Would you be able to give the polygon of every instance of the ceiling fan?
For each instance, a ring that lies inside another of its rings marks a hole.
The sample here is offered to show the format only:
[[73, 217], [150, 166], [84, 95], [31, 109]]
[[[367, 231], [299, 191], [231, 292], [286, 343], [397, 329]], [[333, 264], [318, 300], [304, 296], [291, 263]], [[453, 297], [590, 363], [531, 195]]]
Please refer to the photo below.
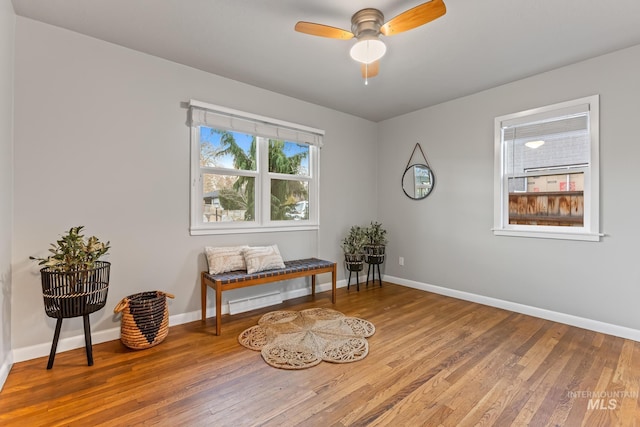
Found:
[[351, 49], [350, 54], [353, 59], [361, 63], [361, 70], [366, 84], [368, 78], [376, 76], [379, 71], [379, 59], [386, 53], [386, 45], [380, 39], [380, 35], [389, 36], [407, 31], [437, 19], [446, 13], [446, 7], [443, 0], [432, 0], [405, 11], [385, 23], [383, 13], [377, 9], [371, 8], [365, 8], [355, 13], [351, 19], [351, 31], [316, 23], [301, 21], [295, 25], [295, 31], [316, 36], [346, 40], [354, 38], [358, 40]]

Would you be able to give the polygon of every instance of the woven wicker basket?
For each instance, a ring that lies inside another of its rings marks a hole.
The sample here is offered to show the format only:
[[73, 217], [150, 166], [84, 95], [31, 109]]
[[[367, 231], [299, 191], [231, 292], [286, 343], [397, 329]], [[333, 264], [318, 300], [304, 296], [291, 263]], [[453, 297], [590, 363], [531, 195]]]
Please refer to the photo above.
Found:
[[122, 299], [114, 309], [114, 313], [122, 313], [121, 328], [121, 340], [124, 345], [132, 349], [144, 349], [155, 346], [163, 341], [166, 337], [168, 333], [169, 314], [166, 298], [174, 298], [174, 295], [159, 291], [147, 291], [128, 296]]

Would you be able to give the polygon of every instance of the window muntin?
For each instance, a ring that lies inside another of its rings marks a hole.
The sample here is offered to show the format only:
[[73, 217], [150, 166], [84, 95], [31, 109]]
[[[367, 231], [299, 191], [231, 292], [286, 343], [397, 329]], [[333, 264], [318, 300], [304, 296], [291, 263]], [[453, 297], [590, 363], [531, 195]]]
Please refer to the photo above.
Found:
[[566, 238], [584, 240], [599, 240], [598, 163], [599, 142], [598, 133], [598, 97], [596, 96], [496, 118], [496, 159], [495, 234], [535, 237]]
[[[194, 108], [194, 104], [200, 107], [203, 103], [191, 101], [192, 154], [191, 234], [205, 234], [272, 231], [292, 229], [317, 229], [319, 206], [318, 180], [319, 164], [319, 148], [322, 131], [309, 132], [309, 128], [296, 128], [285, 122], [274, 123], [256, 120], [258, 116], [237, 120], [238, 111], [216, 107], [224, 111]], [[279, 134], [288, 138], [276, 138]], [[233, 117], [227, 114], [234, 111]]]

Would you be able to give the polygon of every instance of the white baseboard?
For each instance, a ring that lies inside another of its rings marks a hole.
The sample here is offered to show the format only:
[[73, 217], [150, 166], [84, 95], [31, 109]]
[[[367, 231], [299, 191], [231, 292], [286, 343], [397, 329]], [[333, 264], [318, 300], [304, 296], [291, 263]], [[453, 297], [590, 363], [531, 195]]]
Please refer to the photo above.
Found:
[[[48, 342], [31, 346], [13, 349], [13, 358], [16, 363], [49, 355], [52, 343]], [[85, 342], [84, 333], [78, 335], [59, 339], [56, 354], [66, 351], [85, 347]], [[92, 344], [97, 344], [108, 341], [115, 340], [120, 338], [120, 327], [99, 331], [91, 331], [91, 338]]]
[[10, 352], [7, 357], [0, 366], [0, 391], [1, 391], [8, 376], [10, 371], [13, 364], [13, 357], [11, 352]]
[[[607, 334], [640, 342], [640, 330], [630, 328], [530, 306], [475, 294], [390, 276], [384, 275], [382, 280], [421, 290], [524, 314]], [[51, 346], [51, 341], [27, 347], [13, 349], [13, 363], [48, 356]], [[120, 339], [120, 326], [106, 330], [92, 332], [92, 343], [97, 344]], [[58, 343], [57, 353], [84, 347], [84, 334], [60, 339]], [[170, 316], [169, 325], [174, 326], [202, 319], [200, 310], [190, 312]], [[309, 288], [301, 288], [282, 292], [283, 301], [304, 296], [311, 294]], [[0, 366], [0, 384], [4, 384], [2, 380], [8, 375], [12, 361]], [[317, 284], [316, 292], [331, 291], [331, 283]], [[207, 307], [207, 317], [215, 316], [215, 307]], [[347, 280], [341, 280], [336, 283], [338, 288], [347, 286]], [[228, 304], [223, 304], [222, 314], [228, 314]]]
[[391, 276], [384, 275], [383, 280], [392, 283], [447, 296], [507, 310], [586, 329], [640, 342], [640, 330], [635, 329], [563, 313], [494, 298], [466, 292], [413, 281]]

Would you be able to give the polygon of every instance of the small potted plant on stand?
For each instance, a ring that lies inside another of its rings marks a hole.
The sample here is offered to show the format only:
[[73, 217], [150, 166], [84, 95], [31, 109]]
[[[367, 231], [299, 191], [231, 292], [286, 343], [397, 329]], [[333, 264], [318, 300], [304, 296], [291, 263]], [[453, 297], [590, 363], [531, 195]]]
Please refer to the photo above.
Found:
[[349, 272], [348, 289], [350, 285], [351, 273], [356, 272], [357, 289], [359, 292], [359, 272], [363, 270], [364, 260], [364, 254], [363, 250], [366, 240], [365, 230], [359, 226], [351, 226], [349, 233], [342, 241], [341, 246], [344, 252], [346, 267]]
[[29, 257], [45, 267], [40, 270], [45, 310], [48, 316], [57, 319], [56, 327], [47, 369], [52, 368], [62, 323], [62, 319], [83, 316], [84, 322], [85, 343], [88, 365], [93, 365], [91, 338], [90, 331], [89, 314], [101, 309], [106, 303], [109, 281], [110, 263], [98, 260], [110, 250], [110, 243], [101, 243], [97, 237], [92, 236], [87, 239], [82, 235], [83, 225], [72, 228], [55, 243], [51, 244], [49, 251], [53, 254], [45, 258], [35, 257]]
[[381, 287], [382, 285], [380, 270], [380, 264], [384, 263], [385, 255], [385, 248], [388, 241], [386, 237], [387, 231], [383, 228], [381, 223], [375, 222], [371, 222], [369, 227], [365, 228], [365, 233], [367, 240], [367, 242], [364, 247], [365, 253], [365, 260], [368, 264], [367, 281], [368, 286], [369, 274], [373, 268], [373, 276], [372, 280], [375, 284], [375, 270], [377, 265], [379, 281]]

